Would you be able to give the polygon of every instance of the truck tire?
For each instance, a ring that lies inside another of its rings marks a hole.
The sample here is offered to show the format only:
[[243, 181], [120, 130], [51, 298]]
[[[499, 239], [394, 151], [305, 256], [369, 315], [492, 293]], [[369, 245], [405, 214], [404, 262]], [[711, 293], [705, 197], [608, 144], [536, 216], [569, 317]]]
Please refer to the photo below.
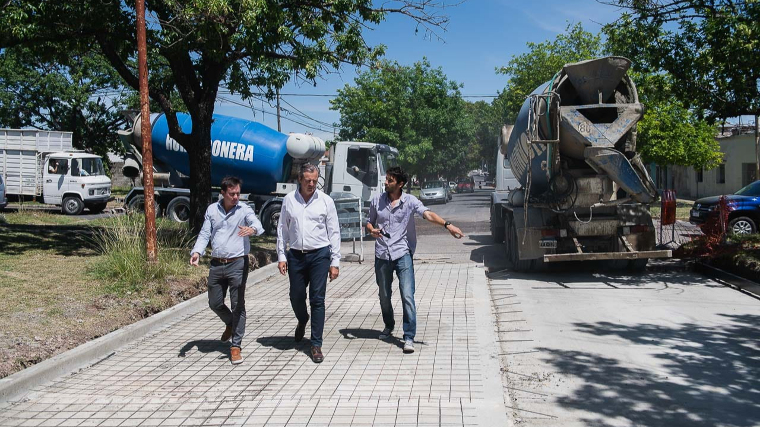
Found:
[[107, 206], [107, 202], [102, 202], [104, 203], [99, 203], [91, 205], [88, 208], [91, 214], [98, 214], [104, 211]]
[[628, 261], [627, 269], [632, 272], [637, 273], [645, 272], [647, 264], [649, 260], [648, 258], [643, 258], [641, 259], [632, 259]]
[[[144, 195], [140, 194], [135, 196], [128, 202], [126, 207], [128, 212], [137, 212], [144, 213], [144, 203], [145, 199]], [[155, 216], [158, 217], [160, 216], [160, 207], [157, 201], [154, 200], [155, 208]]]
[[63, 199], [62, 206], [62, 212], [67, 215], [78, 215], [82, 212], [84, 208], [84, 204], [80, 198], [75, 196], [68, 196]]
[[281, 204], [277, 203], [273, 203], [266, 207], [263, 212], [261, 216], [261, 220], [266, 234], [272, 236], [277, 236], [277, 227], [279, 220], [280, 216]]
[[166, 208], [165, 216], [169, 219], [175, 222], [179, 222], [184, 223], [189, 221], [190, 213], [190, 198], [183, 196], [179, 196], [172, 199], [168, 204]]
[[505, 240], [505, 236], [504, 221], [499, 220], [496, 216], [495, 207], [491, 207], [490, 224], [490, 230], [492, 238], [494, 243], [503, 243]]
[[745, 216], [742, 216], [731, 219], [728, 224], [728, 229], [729, 233], [740, 235], [752, 234], [756, 232], [757, 228], [755, 222], [750, 218]]

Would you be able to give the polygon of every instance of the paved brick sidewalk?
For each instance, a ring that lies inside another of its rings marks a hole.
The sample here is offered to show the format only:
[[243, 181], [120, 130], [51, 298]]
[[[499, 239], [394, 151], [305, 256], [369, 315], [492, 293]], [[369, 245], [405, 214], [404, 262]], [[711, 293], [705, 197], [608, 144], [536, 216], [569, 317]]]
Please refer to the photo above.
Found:
[[[493, 414], [505, 414], [500, 387], [488, 387], [497, 375], [489, 361], [497, 345], [484, 331], [492, 322], [489, 299], [472, 295], [487, 292], [482, 270], [472, 263], [417, 263], [418, 330], [414, 355], [403, 355], [399, 337], [386, 342], [378, 339], [382, 324], [372, 263], [344, 264], [339, 279], [328, 285], [323, 364], [317, 365], [310, 360], [308, 339], [296, 344], [292, 337], [296, 322], [289, 303], [287, 279], [278, 274], [247, 289], [248, 326], [243, 348], [244, 363], [235, 367], [228, 363], [228, 345], [218, 341], [223, 325], [207, 307], [175, 322], [163, 330], [125, 347], [95, 365], [30, 392], [24, 399], [0, 407], [0, 426], [154, 426], [158, 425], [205, 426], [214, 425], [281, 426], [353, 425], [360, 426], [493, 425]], [[393, 296], [397, 322], [397, 335], [401, 335], [401, 309], [397, 291]]]

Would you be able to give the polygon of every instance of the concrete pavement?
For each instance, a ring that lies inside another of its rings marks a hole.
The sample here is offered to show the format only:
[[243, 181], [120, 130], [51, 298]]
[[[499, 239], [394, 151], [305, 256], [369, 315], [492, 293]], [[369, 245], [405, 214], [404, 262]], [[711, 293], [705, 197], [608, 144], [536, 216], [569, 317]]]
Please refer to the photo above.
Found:
[[[377, 339], [382, 325], [372, 262], [344, 264], [339, 279], [328, 285], [324, 342], [325, 361], [318, 365], [309, 360], [309, 339], [296, 344], [292, 337], [296, 322], [289, 303], [287, 278], [277, 275], [248, 287], [248, 326], [243, 350], [244, 364], [232, 367], [228, 360], [228, 344], [218, 341], [223, 325], [209, 309], [202, 307], [187, 316], [173, 320], [166, 328], [120, 349], [111, 356], [87, 368], [29, 391], [28, 395], [0, 407], [0, 426], [125, 426], [172, 425], [321, 426], [336, 425], [422, 426], [431, 425], [473, 426], [508, 425], [499, 372], [498, 352], [486, 278], [479, 264], [454, 256], [449, 259], [422, 258], [416, 262], [418, 329], [414, 354], [404, 355], [401, 350], [401, 307], [397, 292], [393, 295], [397, 321], [396, 338], [386, 341]], [[372, 250], [364, 256], [373, 261]]]

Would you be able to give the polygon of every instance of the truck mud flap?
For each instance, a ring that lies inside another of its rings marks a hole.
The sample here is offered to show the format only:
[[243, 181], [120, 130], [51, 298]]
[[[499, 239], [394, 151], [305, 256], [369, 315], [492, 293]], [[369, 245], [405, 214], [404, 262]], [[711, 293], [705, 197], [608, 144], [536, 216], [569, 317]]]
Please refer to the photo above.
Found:
[[605, 260], [628, 260], [656, 258], [672, 258], [672, 250], [656, 250], [654, 251], [624, 252], [609, 252], [587, 253], [548, 254], [543, 255], [544, 262], [586, 261]]

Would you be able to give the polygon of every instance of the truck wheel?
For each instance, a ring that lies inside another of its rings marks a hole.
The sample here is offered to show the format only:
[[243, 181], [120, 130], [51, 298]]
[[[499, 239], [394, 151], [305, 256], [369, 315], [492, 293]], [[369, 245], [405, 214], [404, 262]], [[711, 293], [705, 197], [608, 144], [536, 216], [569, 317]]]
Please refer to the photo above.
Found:
[[88, 208], [91, 214], [98, 214], [104, 211], [107, 206], [107, 202], [102, 202], [104, 203], [100, 203], [94, 204], [92, 205]]
[[167, 206], [165, 214], [167, 218], [175, 222], [179, 222], [183, 223], [188, 221], [190, 216], [190, 199], [184, 196], [180, 196], [172, 199]]
[[[140, 213], [144, 212], [144, 202], [145, 200], [144, 195], [136, 195], [129, 201], [126, 207], [128, 211], [133, 212], [140, 212]], [[155, 216], [158, 217], [160, 216], [160, 207], [157, 201], [154, 200], [155, 208]]]
[[263, 212], [261, 218], [262, 224], [265, 230], [265, 233], [271, 236], [277, 236], [277, 228], [280, 216], [281, 204], [270, 204]]
[[491, 209], [490, 224], [490, 229], [492, 238], [494, 243], [500, 243], [505, 242], [505, 230], [503, 225], [504, 223], [496, 218], [495, 211], [494, 207]]
[[733, 219], [728, 223], [729, 233], [740, 235], [752, 234], [756, 232], [757, 228], [753, 220], [745, 216], [741, 216]]
[[642, 259], [632, 259], [628, 261], [627, 269], [632, 272], [640, 273], [645, 271], [648, 262], [648, 258], [644, 258]]
[[63, 199], [62, 208], [63, 213], [67, 215], [78, 215], [82, 212], [84, 208], [84, 204], [81, 199], [75, 196], [68, 196]]

